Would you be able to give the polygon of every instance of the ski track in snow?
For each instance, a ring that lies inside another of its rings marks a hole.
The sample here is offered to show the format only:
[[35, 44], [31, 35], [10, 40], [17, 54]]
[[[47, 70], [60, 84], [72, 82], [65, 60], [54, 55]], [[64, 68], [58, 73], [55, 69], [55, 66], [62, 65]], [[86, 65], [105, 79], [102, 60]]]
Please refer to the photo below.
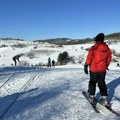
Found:
[[[2, 120], [120, 120], [120, 117], [118, 117], [102, 106], [98, 104], [98, 106], [97, 106], [101, 113], [96, 113], [88, 102], [84, 97], [80, 91], [87, 90], [89, 76], [83, 74], [83, 69], [81, 68], [44, 68], [26, 70], [22, 69], [18, 71], [17, 72], [15, 67], [12, 71], [1, 73], [0, 74], [0, 86], [3, 85], [0, 89], [0, 109], [0, 114], [1, 116], [9, 104], [16, 98], [16, 94], [18, 97], [14, 103], [6, 113], [1, 119]], [[117, 102], [120, 107], [120, 96], [119, 91], [120, 93], [120, 88], [119, 83], [120, 85], [119, 71], [109, 71], [107, 74], [106, 81], [109, 87], [111, 87], [112, 91], [111, 100], [113, 99], [113, 102]], [[112, 106], [120, 113], [119, 107], [115, 106], [116, 105]], [[97, 95], [98, 96], [99, 96], [98, 92], [98, 88], [96, 89]], [[117, 100], [115, 96], [119, 96]], [[9, 79], [8, 83], [6, 81]], [[117, 93], [114, 91], [118, 91]], [[5, 84], [3, 83], [6, 82]]]

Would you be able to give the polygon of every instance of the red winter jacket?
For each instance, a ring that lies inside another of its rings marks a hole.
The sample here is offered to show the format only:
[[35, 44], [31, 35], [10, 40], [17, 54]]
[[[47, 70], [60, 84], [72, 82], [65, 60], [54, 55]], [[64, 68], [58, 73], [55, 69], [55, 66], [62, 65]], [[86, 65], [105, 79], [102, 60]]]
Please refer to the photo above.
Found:
[[105, 72], [108, 67], [109, 63], [110, 65], [111, 57], [112, 53], [108, 46], [105, 42], [96, 42], [95, 45], [92, 46], [89, 51], [87, 56], [86, 63], [88, 65], [89, 65], [91, 73], [92, 72]]

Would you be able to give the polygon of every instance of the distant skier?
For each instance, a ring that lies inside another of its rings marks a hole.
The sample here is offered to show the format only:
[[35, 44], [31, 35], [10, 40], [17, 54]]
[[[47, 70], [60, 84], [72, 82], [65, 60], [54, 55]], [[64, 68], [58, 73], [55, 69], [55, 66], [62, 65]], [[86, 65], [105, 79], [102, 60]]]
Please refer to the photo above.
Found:
[[49, 56], [48, 61], [48, 67], [52, 68], [51, 67], [51, 58]]
[[52, 66], [55, 67], [55, 62], [56, 61], [52, 60]]
[[88, 53], [84, 67], [84, 71], [87, 75], [88, 73], [88, 66], [90, 69], [90, 79], [88, 89], [88, 93], [90, 101], [93, 102], [94, 100], [96, 88], [96, 83], [98, 83], [98, 88], [99, 86], [101, 98], [100, 99], [101, 103], [105, 104], [103, 105], [108, 105], [108, 99], [107, 86], [105, 82], [106, 70], [107, 70], [109, 65], [111, 61], [111, 55], [112, 53], [108, 46], [104, 41], [104, 35], [103, 33], [99, 33], [95, 38], [95, 42], [96, 42], [90, 49]]
[[17, 64], [17, 60], [20, 64], [20, 62], [19, 58], [22, 56], [23, 56], [23, 54], [19, 54], [17, 55], [16, 55], [12, 58], [15, 63], [15, 67]]

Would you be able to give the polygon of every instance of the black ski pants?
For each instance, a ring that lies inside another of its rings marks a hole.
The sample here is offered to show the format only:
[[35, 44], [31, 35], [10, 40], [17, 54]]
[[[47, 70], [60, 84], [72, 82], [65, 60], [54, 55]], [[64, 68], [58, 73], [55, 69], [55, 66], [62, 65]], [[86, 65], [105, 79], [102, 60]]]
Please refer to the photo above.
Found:
[[107, 86], [105, 82], [105, 80], [106, 72], [90, 72], [90, 79], [89, 84], [88, 88], [89, 86], [88, 92], [89, 90], [90, 95], [95, 95], [96, 89], [96, 85], [98, 82], [98, 86], [100, 91], [100, 95], [103, 96], [108, 96], [107, 90]]
[[15, 61], [15, 67], [17, 63], [16, 58], [13, 58], [14, 63]]

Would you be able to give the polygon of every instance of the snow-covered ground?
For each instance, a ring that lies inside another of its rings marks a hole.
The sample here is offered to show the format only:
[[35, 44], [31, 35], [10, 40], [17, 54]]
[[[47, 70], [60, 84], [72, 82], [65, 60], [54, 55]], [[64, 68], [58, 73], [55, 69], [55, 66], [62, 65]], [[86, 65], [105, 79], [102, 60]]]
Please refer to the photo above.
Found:
[[[100, 113], [95, 113], [95, 112], [92, 108], [88, 102], [83, 96], [81, 92], [87, 90], [88, 83], [89, 79], [89, 75], [85, 75], [83, 71], [83, 68], [78, 67], [79, 65], [77, 67], [73, 65], [69, 65], [69, 66], [50, 68], [46, 68], [12, 67], [1, 67], [0, 72], [0, 119], [3, 120], [120, 120], [120, 117], [118, 117], [103, 107], [98, 104], [98, 106], [97, 106], [100, 111]], [[112, 105], [113, 109], [120, 113], [120, 77], [119, 70], [111, 70], [107, 72], [106, 81], [109, 91], [109, 98], [111, 102], [112, 100]], [[96, 96], [99, 97], [99, 90], [97, 87]]]
[[[50, 46], [37, 45], [37, 49], [32, 49], [37, 44], [32, 44], [25, 48], [13, 48], [9, 46], [0, 48], [0, 66], [1, 64], [0, 71], [0, 120], [120, 120], [120, 117], [118, 117], [105, 108], [98, 104], [97, 107], [100, 111], [100, 113], [96, 113], [88, 102], [83, 96], [81, 92], [83, 91], [87, 91], [89, 79], [89, 75], [84, 74], [83, 66], [87, 52], [85, 49], [90, 47], [93, 44], [88, 44], [74, 45], [64, 46], [61, 48]], [[52, 67], [53, 68], [41, 67], [32, 67], [18, 66], [14, 67], [14, 66], [10, 64], [14, 64], [12, 60], [13, 56], [19, 53], [27, 53], [31, 51], [35, 50], [35, 59], [30, 59], [25, 56], [20, 58], [20, 60], [26, 60], [33, 64], [40, 62], [47, 62], [49, 55], [53, 59], [57, 60], [57, 57], [60, 52], [68, 51], [69, 55], [73, 57], [76, 63], [74, 64], [69, 63], [68, 65]], [[116, 63], [112, 61], [108, 69], [110, 69], [107, 73], [106, 78], [106, 82], [108, 87], [109, 95], [109, 100], [113, 103], [111, 107], [120, 114], [120, 67], [116, 67]], [[117, 53], [119, 53], [119, 44], [117, 45], [110, 45], [110, 48], [116, 50]], [[99, 98], [99, 90], [97, 86], [96, 93], [96, 97]], [[82, 64], [77, 63], [82, 56], [83, 58]]]
[[[0, 40], [0, 66], [14, 66], [14, 61], [12, 59], [15, 55], [23, 53], [25, 55], [20, 58], [21, 64], [22, 66], [25, 63], [29, 64], [30, 66], [37, 65], [46, 65], [48, 61], [48, 59], [50, 56], [53, 61], [54, 59], [56, 63], [57, 62], [58, 56], [59, 54], [65, 52], [63, 51], [67, 51], [69, 55], [69, 57], [72, 57], [75, 64], [77, 64], [81, 62], [81, 65], [85, 65], [84, 64], [86, 57], [87, 53], [88, 53], [87, 49], [88, 49], [94, 44], [92, 43], [87, 44], [73, 45], [63, 45], [62, 47], [58, 47], [57, 45], [45, 43], [30, 42], [26, 41], [17, 41], [13, 40], [9, 41], [5, 40]], [[118, 54], [120, 53], [119, 47], [120, 45], [120, 43], [116, 43], [118, 44], [111, 44], [108, 46]], [[113, 66], [116, 70], [116, 66], [120, 61], [119, 57], [113, 56], [114, 59], [118, 61], [119, 62], [112, 62], [110, 66], [109, 67], [113, 69]], [[70, 62], [69, 64], [71, 64]], [[4, 46], [5, 45], [7, 46]]]

